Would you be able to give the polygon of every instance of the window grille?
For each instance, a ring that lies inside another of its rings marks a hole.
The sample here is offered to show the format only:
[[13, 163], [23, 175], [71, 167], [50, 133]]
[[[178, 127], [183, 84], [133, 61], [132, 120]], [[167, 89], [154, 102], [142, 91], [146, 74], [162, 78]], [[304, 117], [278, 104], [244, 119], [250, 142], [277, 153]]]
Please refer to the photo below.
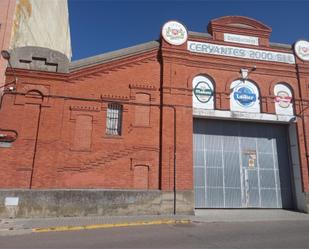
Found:
[[116, 135], [120, 136], [121, 134], [122, 113], [122, 105], [111, 103], [112, 104], [108, 104], [107, 112], [106, 125], [106, 134], [109, 135]]

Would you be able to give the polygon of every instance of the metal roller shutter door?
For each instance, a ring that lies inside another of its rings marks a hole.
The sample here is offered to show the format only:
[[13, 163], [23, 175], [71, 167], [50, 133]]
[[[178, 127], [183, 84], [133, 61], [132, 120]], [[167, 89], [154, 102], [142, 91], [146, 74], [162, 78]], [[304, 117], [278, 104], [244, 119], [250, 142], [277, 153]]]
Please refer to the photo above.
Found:
[[195, 208], [292, 208], [291, 174], [290, 169], [288, 151], [287, 126], [268, 124], [217, 120], [194, 119], [194, 135], [193, 133], [194, 166]]

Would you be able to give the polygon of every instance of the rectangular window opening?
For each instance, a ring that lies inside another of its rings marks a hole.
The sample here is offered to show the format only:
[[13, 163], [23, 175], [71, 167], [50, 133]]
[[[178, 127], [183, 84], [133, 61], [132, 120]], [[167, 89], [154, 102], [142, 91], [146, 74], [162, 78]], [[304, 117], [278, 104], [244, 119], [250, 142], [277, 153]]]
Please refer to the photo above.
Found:
[[106, 122], [106, 134], [109, 135], [121, 136], [122, 115], [122, 111], [123, 109], [122, 105], [115, 103], [110, 103], [109, 105], [108, 103]]

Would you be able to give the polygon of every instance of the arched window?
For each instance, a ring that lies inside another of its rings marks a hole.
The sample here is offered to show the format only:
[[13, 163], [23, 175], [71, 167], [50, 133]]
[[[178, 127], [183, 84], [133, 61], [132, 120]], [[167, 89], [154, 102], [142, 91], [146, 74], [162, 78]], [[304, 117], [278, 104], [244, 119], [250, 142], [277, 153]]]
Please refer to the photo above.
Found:
[[294, 111], [293, 107], [292, 98], [293, 96], [290, 87], [286, 86], [288, 85], [284, 83], [279, 83], [274, 86], [275, 103], [275, 108], [276, 114], [285, 115], [294, 115]]
[[210, 109], [214, 109], [214, 86], [212, 80], [208, 77], [201, 75], [199, 75], [194, 78], [192, 82], [193, 94], [193, 107], [195, 108]]
[[233, 82], [232, 82], [230, 87], [231, 91], [230, 96], [230, 110], [233, 111], [260, 113], [260, 108], [259, 91], [257, 87], [253, 82], [246, 80], [237, 80]]

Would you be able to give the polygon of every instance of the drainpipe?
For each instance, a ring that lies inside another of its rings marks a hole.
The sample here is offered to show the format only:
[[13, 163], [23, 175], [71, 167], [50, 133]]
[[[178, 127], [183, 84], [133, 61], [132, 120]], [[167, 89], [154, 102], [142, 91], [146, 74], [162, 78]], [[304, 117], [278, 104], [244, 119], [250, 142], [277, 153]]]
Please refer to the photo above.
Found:
[[174, 106], [172, 107], [174, 111], [174, 163], [173, 161], [174, 165], [174, 215], [176, 215], [176, 205], [177, 201], [176, 190], [176, 153], [177, 155], [176, 150], [176, 144], [177, 146], [176, 139], [177, 135], [176, 130], [177, 125], [176, 124], [176, 109]]
[[[296, 115], [299, 116], [301, 118], [302, 122], [302, 127], [304, 139], [305, 153], [306, 158], [307, 166], [309, 165], [309, 158], [308, 151], [307, 136], [305, 126], [304, 113], [305, 109], [303, 105], [303, 95], [301, 89], [301, 84], [300, 79], [299, 68], [297, 64], [296, 67], [297, 77], [299, 90], [301, 102], [300, 108], [301, 106], [301, 115]], [[309, 171], [307, 177], [308, 179], [309, 177]], [[303, 185], [303, 189], [304, 191], [304, 187]]]
[[35, 141], [33, 157], [32, 162], [31, 174], [30, 178], [29, 189], [32, 189], [34, 173], [35, 166], [35, 162], [37, 151], [37, 147], [39, 134], [40, 128], [41, 112], [42, 107], [43, 106], [39, 105], [39, 110], [38, 121], [37, 125]]

